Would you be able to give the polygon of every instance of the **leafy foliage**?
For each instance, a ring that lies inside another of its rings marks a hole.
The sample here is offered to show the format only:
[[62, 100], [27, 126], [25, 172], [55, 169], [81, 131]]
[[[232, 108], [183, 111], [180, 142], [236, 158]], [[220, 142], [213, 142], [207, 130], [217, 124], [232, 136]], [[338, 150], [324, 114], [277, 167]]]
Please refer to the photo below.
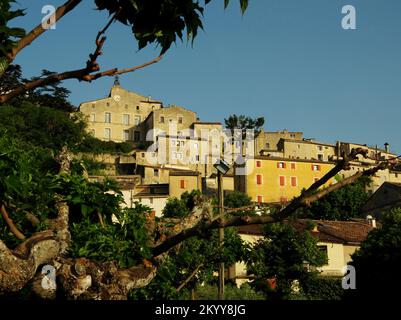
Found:
[[[308, 272], [305, 268], [304, 261], [308, 261], [311, 266], [320, 266], [326, 263], [326, 258], [322, 252], [317, 248], [317, 239], [313, 237], [307, 230], [301, 232], [297, 230], [288, 223], [282, 224], [276, 223], [267, 225], [265, 229], [264, 239], [257, 242], [250, 252], [246, 263], [248, 274], [254, 274], [257, 278], [251, 283], [256, 289], [262, 291], [270, 299], [288, 299], [292, 292], [293, 284], [295, 280], [301, 281], [314, 276], [314, 272]], [[268, 279], [275, 279], [277, 284], [276, 288], [272, 288], [269, 284]]]
[[[191, 238], [183, 242], [178, 249], [170, 253], [167, 259], [160, 268], [155, 279], [145, 288], [134, 290], [131, 294], [132, 299], [158, 300], [171, 299], [181, 299], [187, 297], [192, 289], [196, 288], [199, 283], [215, 283], [217, 282], [212, 272], [217, 272], [220, 260], [229, 266], [244, 258], [246, 251], [246, 247], [237, 232], [235, 228], [227, 228], [225, 231], [225, 239], [224, 246], [221, 250], [217, 245], [218, 241], [218, 230], [212, 231], [200, 238]], [[199, 266], [199, 270], [196, 274], [186, 285], [180, 292], [176, 290], [189, 276]]]
[[[11, 218], [18, 229], [27, 237], [38, 231], [46, 229], [46, 219], [55, 217], [57, 213], [55, 206], [55, 199], [65, 199], [69, 205], [72, 238], [71, 255], [92, 258], [99, 261], [117, 260], [120, 266], [126, 267], [138, 263], [142, 259], [151, 255], [148, 246], [149, 236], [146, 227], [146, 218], [151, 208], [137, 204], [131, 209], [121, 209], [122, 195], [114, 181], [108, 180], [101, 182], [89, 182], [73, 167], [71, 175], [59, 174], [59, 165], [53, 160], [53, 154], [46, 149], [34, 146], [11, 137], [8, 133], [3, 133], [0, 137], [0, 203], [5, 205]], [[20, 243], [10, 232], [3, 219], [0, 219], [0, 237], [11, 248]], [[27, 213], [35, 215], [39, 221], [39, 225], [34, 225], [27, 219]], [[114, 214], [120, 223], [112, 224], [112, 218]]]
[[[215, 283], [216, 280], [212, 273], [218, 270], [220, 260], [228, 266], [244, 259], [247, 251], [247, 247], [238, 234], [236, 228], [226, 228], [225, 232], [224, 245], [221, 249], [218, 245], [218, 230], [212, 230], [202, 235], [202, 237], [186, 239], [175, 251], [171, 252], [167, 260], [160, 268], [156, 277], [148, 287], [138, 290], [134, 290], [131, 295], [131, 299], [175, 299], [184, 298], [189, 295], [189, 291], [196, 288], [199, 283]], [[174, 198], [169, 199], [163, 212], [163, 216], [171, 218], [182, 218], [188, 216], [192, 211], [197, 200], [201, 195], [200, 191], [194, 190], [191, 193], [186, 192], [181, 195], [181, 199]], [[195, 276], [191, 279], [181, 291], [176, 290], [198, 267], [199, 269]], [[234, 196], [231, 203], [235, 203]]]
[[[10, 100], [8, 104], [15, 106], [19, 106], [26, 102], [30, 103], [36, 106], [39, 105], [69, 112], [76, 110], [76, 108], [67, 100], [70, 94], [69, 90], [61, 86], [59, 81], [34, 90], [27, 91], [24, 96], [18, 96]], [[4, 93], [14, 89], [23, 85], [27, 82], [39, 79], [40, 77], [34, 77], [30, 79], [24, 79], [22, 76], [22, 69], [20, 65], [10, 65], [0, 77], [0, 93]], [[51, 75], [53, 73], [47, 70], [42, 70], [41, 78]]]
[[264, 117], [261, 117], [253, 119], [250, 117], [244, 115], [240, 115], [238, 116], [234, 114], [235, 115], [230, 115], [229, 117], [224, 119], [225, 125], [226, 128], [231, 130], [233, 133], [234, 129], [242, 130], [244, 135], [246, 129], [254, 130], [256, 135], [259, 133], [265, 122]]
[[[225, 287], [225, 291], [224, 300], [263, 300], [265, 299], [264, 295], [260, 293], [255, 291], [247, 282], [239, 287], [228, 283]], [[201, 285], [197, 286], [196, 291], [196, 299], [201, 300], [216, 300], [218, 288], [216, 285], [211, 285], [205, 284], [207, 285]]]
[[320, 200], [313, 202], [309, 208], [302, 208], [297, 211], [298, 218], [332, 220], [348, 220], [361, 216], [361, 208], [366, 202], [369, 196], [366, 190], [366, 186], [372, 181], [368, 178], [363, 178], [352, 184], [346, 186], [329, 194]]
[[[131, 27], [134, 35], [138, 42], [139, 50], [145, 47], [149, 44], [155, 43], [161, 46], [161, 54], [165, 53], [176, 40], [178, 38], [182, 41], [185, 31], [187, 40], [194, 40], [197, 34], [199, 29], [203, 29], [203, 25], [201, 19], [205, 8], [198, 1], [188, 0], [177, 1], [161, 0], [150, 1], [144, 0], [120, 0], [116, 1], [104, 0], [94, 0], [99, 10], [108, 10], [110, 15], [117, 14], [116, 18], [120, 22]], [[246, 10], [248, 2], [247, 0], [240, 0], [242, 12]], [[225, 0], [225, 8], [230, 1]], [[205, 4], [209, 3], [212, 0], [206, 0]]]
[[[13, 219], [15, 224], [24, 230], [25, 235], [28, 236], [42, 229], [43, 225], [32, 226], [26, 217], [26, 213], [33, 213], [39, 217], [42, 221], [55, 212], [54, 207], [54, 199], [48, 194], [52, 194], [55, 187], [53, 176], [57, 170], [57, 166], [52, 157], [51, 153], [42, 148], [32, 146], [28, 143], [18, 141], [13, 139], [7, 134], [0, 132], [0, 202], [6, 205], [9, 215]], [[0, 219], [0, 226], [1, 238], [5, 240], [7, 244], [12, 247], [20, 242], [8, 231], [3, 219]]]
[[51, 108], [40, 106], [36, 106], [28, 102], [23, 102], [23, 104], [17, 107], [13, 106], [0, 106], [0, 113], [1, 125], [12, 136], [24, 141], [29, 141], [35, 145], [54, 150], [60, 150], [65, 145], [72, 149], [76, 148], [84, 139], [86, 135], [85, 131], [86, 123], [78, 114], [72, 114], [71, 116], [65, 112]]
[[380, 292], [380, 298], [391, 298], [394, 293], [401, 285], [401, 277], [399, 271], [401, 267], [401, 209], [397, 208], [383, 214], [381, 222], [383, 228], [378, 228], [369, 232], [367, 239], [362, 243], [360, 249], [352, 255], [352, 264], [356, 271], [356, 290], [348, 290], [347, 295], [348, 298], [370, 298]]
[[302, 279], [302, 293], [304, 297], [309, 300], [340, 300], [343, 298], [344, 290], [342, 287], [342, 278], [338, 277], [319, 277], [313, 276], [311, 277], [307, 277]]
[[98, 223], [93, 222], [93, 216], [87, 212], [83, 218], [79, 223], [73, 223], [71, 229], [71, 233], [74, 240], [70, 248], [70, 252], [73, 257], [84, 257], [98, 261], [118, 261], [120, 267], [124, 268], [141, 263], [143, 259], [150, 258], [151, 252], [148, 246], [148, 235], [146, 227], [146, 218], [151, 209], [136, 202], [134, 208], [129, 209], [115, 210], [116, 217], [120, 223], [110, 224], [108, 223], [104, 226]]
[[192, 212], [193, 208], [195, 207], [195, 203], [197, 198], [201, 197], [201, 192], [198, 190], [193, 190], [190, 192], [184, 192], [181, 196], [181, 200], [175, 197], [169, 198], [163, 210], [163, 216], [167, 218], [175, 217], [182, 218], [189, 216]]
[[0, 0], [0, 76], [7, 69], [9, 65], [8, 61], [6, 57], [7, 53], [11, 51], [16, 44], [19, 39], [25, 36], [25, 30], [21, 28], [14, 27], [12, 28], [7, 26], [11, 20], [25, 15], [23, 10], [12, 10], [11, 8], [12, 4], [16, 2], [15, 0]]
[[[246, 194], [238, 191], [235, 191], [228, 194], [224, 197], [224, 206], [230, 208], [238, 208], [247, 206], [252, 204], [252, 198], [250, 197]], [[239, 211], [231, 214], [236, 215], [245, 215], [243, 214], [249, 215], [253, 215], [254, 213], [248, 211], [244, 212]]]

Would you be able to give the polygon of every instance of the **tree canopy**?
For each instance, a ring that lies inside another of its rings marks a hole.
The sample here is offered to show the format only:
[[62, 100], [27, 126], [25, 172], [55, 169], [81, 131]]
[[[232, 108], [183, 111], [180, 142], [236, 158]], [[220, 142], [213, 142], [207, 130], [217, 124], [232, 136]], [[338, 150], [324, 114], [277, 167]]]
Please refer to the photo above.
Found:
[[369, 233], [367, 238], [361, 245], [360, 249], [353, 254], [351, 265], [355, 267], [356, 285], [356, 289], [352, 290], [348, 290], [346, 298], [351, 299], [369, 299], [374, 296], [378, 299], [391, 299], [392, 296], [401, 285], [401, 277], [399, 273], [401, 266], [401, 209], [397, 208], [383, 214], [381, 221], [382, 227], [373, 230]]

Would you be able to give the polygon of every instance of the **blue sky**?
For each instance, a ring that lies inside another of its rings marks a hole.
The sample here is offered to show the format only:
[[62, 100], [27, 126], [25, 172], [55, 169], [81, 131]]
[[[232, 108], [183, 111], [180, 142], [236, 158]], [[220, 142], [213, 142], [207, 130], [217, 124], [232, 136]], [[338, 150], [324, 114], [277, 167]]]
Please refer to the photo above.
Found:
[[[222, 1], [214, 0], [206, 9], [204, 20], [205, 31], [199, 33], [194, 45], [177, 42], [158, 64], [121, 77], [122, 86], [145, 96], [149, 95], [167, 104], [176, 104], [192, 109], [205, 121], [221, 121], [232, 113], [266, 117], [265, 129], [270, 131], [286, 129], [306, 132], [304, 136], [331, 143], [340, 140], [381, 146], [388, 141], [393, 152], [401, 153], [400, 123], [401, 117], [401, 0], [250, 0], [249, 10], [242, 17], [236, 0], [224, 11]], [[106, 22], [107, 14], [94, 10], [94, 0], [86, 1], [57, 24], [57, 28], [48, 32], [19, 55], [15, 62], [22, 65], [26, 77], [38, 75], [42, 69], [62, 71], [83, 67], [94, 46], [94, 37]], [[128, 67], [148, 61], [158, 55], [158, 50], [152, 47], [139, 52], [129, 28], [115, 23], [108, 32], [108, 37], [100, 63], [103, 68]], [[71, 100], [74, 104], [106, 96], [114, 80], [107, 77], [90, 84], [69, 80], [63, 84], [72, 91]], [[27, 8], [27, 16], [14, 22], [29, 29], [42, 20], [41, 7], [47, 4], [61, 5], [64, 1], [18, 0], [20, 7]], [[349, 4], [357, 9], [357, 30], [345, 30], [341, 28], [342, 7]]]

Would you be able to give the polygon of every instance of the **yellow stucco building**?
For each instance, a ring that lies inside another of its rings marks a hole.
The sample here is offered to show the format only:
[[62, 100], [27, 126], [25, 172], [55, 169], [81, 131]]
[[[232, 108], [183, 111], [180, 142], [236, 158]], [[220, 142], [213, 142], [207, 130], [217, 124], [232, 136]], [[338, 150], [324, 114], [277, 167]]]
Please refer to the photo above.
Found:
[[[300, 195], [302, 189], [310, 187], [316, 181], [325, 175], [328, 171], [334, 167], [335, 163], [318, 161], [267, 157], [263, 156], [259, 156], [246, 161], [246, 175], [236, 175], [234, 179], [235, 181], [235, 189], [245, 193], [252, 198], [253, 201], [261, 203], [285, 203], [289, 201], [293, 198]], [[333, 178], [328, 184], [334, 182]]]

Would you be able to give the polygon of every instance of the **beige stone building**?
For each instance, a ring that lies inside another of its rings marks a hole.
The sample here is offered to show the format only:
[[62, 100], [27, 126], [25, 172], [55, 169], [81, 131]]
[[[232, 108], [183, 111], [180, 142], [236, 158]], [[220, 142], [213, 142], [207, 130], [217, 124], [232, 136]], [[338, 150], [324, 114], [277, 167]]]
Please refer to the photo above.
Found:
[[143, 125], [144, 120], [148, 117], [151, 112], [163, 108], [162, 102], [154, 100], [150, 97], [146, 97], [122, 88], [117, 79], [112, 88], [108, 97], [102, 99], [81, 103], [78, 110], [87, 117], [88, 123], [88, 131], [95, 137], [102, 140], [107, 141], [123, 142], [124, 141], [139, 143], [145, 140], [146, 129]]
[[336, 146], [334, 145], [322, 143], [312, 140], [280, 139], [277, 145], [277, 149], [282, 153], [284, 158], [293, 159], [311, 160], [326, 161], [332, 161], [336, 153]]
[[263, 130], [260, 133], [255, 139], [255, 154], [259, 156], [260, 154], [267, 151], [278, 150], [277, 145], [281, 139], [292, 140], [303, 140], [303, 132], [292, 132], [285, 129], [281, 131], [271, 132], [267, 132]]

